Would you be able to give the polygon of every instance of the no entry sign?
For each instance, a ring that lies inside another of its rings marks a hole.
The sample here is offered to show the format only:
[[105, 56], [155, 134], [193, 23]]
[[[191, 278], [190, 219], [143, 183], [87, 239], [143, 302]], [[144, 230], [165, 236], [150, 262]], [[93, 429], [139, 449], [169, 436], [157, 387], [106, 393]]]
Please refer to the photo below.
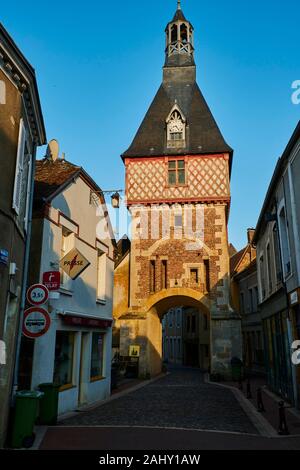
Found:
[[43, 336], [49, 329], [51, 322], [50, 317], [47, 311], [40, 307], [31, 307], [24, 312], [23, 328], [22, 329], [24, 336], [31, 338], [37, 338]]
[[42, 305], [47, 302], [49, 295], [48, 289], [43, 285], [41, 284], [35, 284], [30, 287], [27, 292], [27, 299], [30, 304], [36, 306]]

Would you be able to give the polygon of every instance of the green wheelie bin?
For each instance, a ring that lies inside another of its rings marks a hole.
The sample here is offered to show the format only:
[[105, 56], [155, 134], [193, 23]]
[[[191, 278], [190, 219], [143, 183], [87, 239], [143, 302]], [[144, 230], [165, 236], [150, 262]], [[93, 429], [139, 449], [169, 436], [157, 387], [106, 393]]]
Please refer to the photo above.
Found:
[[11, 441], [12, 448], [29, 448], [33, 445], [35, 437], [34, 430], [34, 426], [37, 418], [39, 401], [43, 394], [39, 391], [20, 391], [16, 393], [15, 411], [14, 414]]
[[41, 399], [40, 403], [39, 424], [48, 425], [56, 425], [57, 423], [58, 408], [59, 390], [60, 386], [53, 383], [44, 383], [39, 385], [39, 390], [44, 393]]

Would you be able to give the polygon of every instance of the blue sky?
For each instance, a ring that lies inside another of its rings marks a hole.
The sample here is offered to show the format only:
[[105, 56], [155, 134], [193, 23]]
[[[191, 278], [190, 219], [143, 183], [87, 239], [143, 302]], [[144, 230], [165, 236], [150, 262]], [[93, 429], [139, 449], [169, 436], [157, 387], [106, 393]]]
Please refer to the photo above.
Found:
[[[176, 0], [91, 1], [77, 2], [67, 0], [46, 2], [28, 0], [26, 3], [16, 0], [13, 4], [2, 2], [0, 19], [28, 59], [36, 69], [48, 139], [57, 138], [67, 159], [84, 167], [103, 189], [124, 188], [124, 170], [120, 155], [129, 145], [161, 81], [165, 42], [164, 29], [176, 9]], [[246, 227], [255, 226], [274, 167], [300, 117], [300, 105], [291, 104], [292, 82], [300, 79], [300, 61], [299, 34], [300, 0], [213, 0], [182, 0], [184, 13], [194, 26], [198, 82], [226, 140], [235, 149], [232, 179], [232, 204], [229, 229], [230, 240], [239, 249], [246, 243]]]

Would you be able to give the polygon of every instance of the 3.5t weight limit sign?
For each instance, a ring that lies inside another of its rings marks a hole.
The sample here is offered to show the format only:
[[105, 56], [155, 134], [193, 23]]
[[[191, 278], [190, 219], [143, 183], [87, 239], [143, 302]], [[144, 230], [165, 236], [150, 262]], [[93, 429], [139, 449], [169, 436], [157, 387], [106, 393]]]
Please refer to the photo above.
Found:
[[44, 285], [40, 284], [35, 284], [30, 287], [27, 292], [27, 299], [30, 304], [35, 306], [39, 306], [42, 305], [47, 302], [49, 296], [49, 292], [47, 288]]

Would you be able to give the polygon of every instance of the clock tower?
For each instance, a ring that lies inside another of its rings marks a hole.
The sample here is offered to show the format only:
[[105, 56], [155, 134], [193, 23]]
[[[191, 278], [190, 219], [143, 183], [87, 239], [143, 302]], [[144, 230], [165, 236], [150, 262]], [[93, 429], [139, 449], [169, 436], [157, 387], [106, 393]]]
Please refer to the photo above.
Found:
[[230, 374], [230, 360], [235, 356], [241, 357], [241, 327], [240, 320], [230, 305], [228, 233], [227, 228], [230, 204], [230, 179], [233, 151], [224, 139], [196, 81], [196, 67], [194, 57], [194, 28], [186, 18], [178, 1], [177, 11], [165, 29], [166, 37], [165, 60], [162, 83], [130, 146], [122, 155], [126, 171], [126, 200], [132, 219], [131, 248], [121, 254], [116, 269], [114, 303], [114, 313], [116, 325], [120, 332], [120, 354], [127, 357], [130, 345], [140, 345], [139, 372], [141, 376], [153, 376], [161, 371], [162, 345], [162, 333], [161, 322], [164, 315], [170, 308], [177, 306], [193, 307], [202, 317], [206, 317], [207, 332], [201, 340], [207, 345], [208, 365], [211, 371], [226, 376]]

